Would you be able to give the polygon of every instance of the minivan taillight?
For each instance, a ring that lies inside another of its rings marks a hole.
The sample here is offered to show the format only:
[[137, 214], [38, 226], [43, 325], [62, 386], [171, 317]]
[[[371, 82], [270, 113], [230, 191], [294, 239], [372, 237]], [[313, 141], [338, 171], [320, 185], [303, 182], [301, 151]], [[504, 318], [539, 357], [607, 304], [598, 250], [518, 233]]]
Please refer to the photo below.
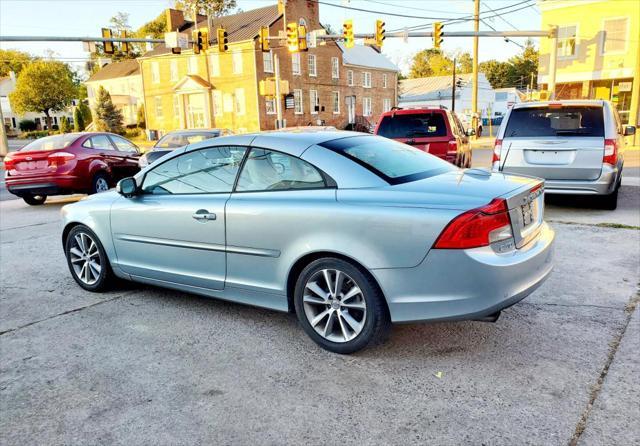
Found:
[[500, 155], [502, 148], [502, 140], [498, 139], [496, 139], [494, 144], [494, 148], [492, 160], [492, 163], [501, 161], [500, 160]]
[[603, 163], [612, 165], [616, 165], [618, 153], [618, 149], [616, 140], [612, 139], [605, 139], [604, 144], [604, 148]]
[[15, 160], [10, 156], [12, 155], [6, 155], [4, 158], [4, 166], [5, 170], [9, 171], [15, 168]]
[[56, 167], [62, 165], [75, 158], [75, 154], [67, 152], [56, 152], [51, 154], [47, 157], [48, 165], [52, 167]]
[[440, 234], [433, 247], [437, 249], [466, 249], [487, 246], [492, 243], [512, 238], [511, 222], [507, 207], [506, 200], [497, 198], [485, 206], [467, 211], [453, 219]]

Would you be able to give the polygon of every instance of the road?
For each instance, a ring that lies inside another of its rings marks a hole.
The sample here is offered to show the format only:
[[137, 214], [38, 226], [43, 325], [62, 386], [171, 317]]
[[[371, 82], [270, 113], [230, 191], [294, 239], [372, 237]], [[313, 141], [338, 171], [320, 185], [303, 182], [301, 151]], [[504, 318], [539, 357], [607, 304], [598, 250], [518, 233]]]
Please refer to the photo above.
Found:
[[78, 198], [54, 198], [41, 207], [27, 207], [20, 199], [0, 202], [0, 352], [0, 435], [3, 444], [348, 444], [530, 444], [565, 445], [574, 439], [579, 445], [638, 444], [640, 440], [638, 375], [640, 327], [637, 304], [640, 260], [640, 230], [597, 226], [602, 218], [612, 224], [625, 217], [628, 209], [640, 210], [638, 187], [624, 185], [619, 210], [589, 217], [578, 225], [572, 209], [549, 209], [557, 235], [555, 270], [549, 280], [531, 296], [505, 312], [495, 324], [472, 322], [396, 325], [388, 343], [351, 356], [340, 356], [321, 350], [304, 335], [294, 316], [146, 286], [125, 284], [109, 294], [93, 294], [81, 290], [70, 277], [60, 246], [59, 207]]

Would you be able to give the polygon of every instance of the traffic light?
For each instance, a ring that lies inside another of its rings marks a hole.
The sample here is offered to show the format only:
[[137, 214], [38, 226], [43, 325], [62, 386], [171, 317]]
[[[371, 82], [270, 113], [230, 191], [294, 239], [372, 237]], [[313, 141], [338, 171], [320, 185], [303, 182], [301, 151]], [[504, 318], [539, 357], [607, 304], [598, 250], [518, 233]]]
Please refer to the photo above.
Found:
[[199, 31], [201, 35], [201, 50], [205, 50], [205, 51], [209, 49], [209, 34], [208, 28], [200, 28]]
[[287, 47], [290, 52], [299, 52], [299, 41], [298, 26], [296, 22], [292, 22], [287, 24], [286, 30], [287, 42]]
[[[114, 54], [114, 46], [113, 42], [105, 42], [107, 41], [103, 42], [103, 49], [105, 54]], [[108, 39], [112, 38], [112, 33], [111, 29], [107, 28], [103, 28], [102, 27], [101, 32], [103, 38], [108, 38]]]
[[308, 49], [307, 44], [307, 40], [306, 38], [307, 34], [306, 30], [306, 26], [302, 25], [298, 25], [298, 47], [299, 51], [307, 51]]
[[344, 43], [346, 48], [352, 48], [354, 45], [354, 37], [353, 24], [352, 20], [348, 19], [350, 20], [345, 20], [343, 24], [343, 33]]
[[[126, 54], [128, 54], [131, 48], [129, 43], [127, 42], [121, 42], [121, 51]], [[122, 30], [121, 32], [121, 36], [124, 40], [125, 39], [128, 37], [128, 34], [126, 30]]]
[[199, 54], [203, 47], [203, 41], [202, 34], [200, 30], [196, 30], [192, 32], [193, 48], [194, 55], [195, 54]]
[[222, 53], [227, 51], [228, 49], [228, 35], [225, 28], [218, 28], [217, 31], [217, 37], [219, 52]]
[[382, 47], [384, 39], [385, 39], [385, 24], [386, 23], [381, 20], [376, 20], [376, 26], [375, 35], [376, 45], [380, 47]]
[[264, 26], [260, 28], [259, 38], [260, 48], [261, 46], [261, 51], [265, 52], [269, 52], [270, 51], [269, 42], [268, 37], [269, 39], [269, 27], [265, 26]]
[[439, 50], [441, 45], [443, 41], [442, 34], [443, 26], [441, 22], [435, 22], [433, 26], [433, 42], [434, 48]]

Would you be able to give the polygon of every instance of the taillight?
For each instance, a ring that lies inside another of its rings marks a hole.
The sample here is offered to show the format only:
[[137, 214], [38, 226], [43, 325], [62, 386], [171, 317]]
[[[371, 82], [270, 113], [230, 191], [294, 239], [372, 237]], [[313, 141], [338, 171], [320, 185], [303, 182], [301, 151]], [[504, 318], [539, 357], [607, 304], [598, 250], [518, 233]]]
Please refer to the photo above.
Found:
[[10, 155], [6, 155], [4, 158], [4, 167], [6, 171], [11, 170], [15, 168], [15, 161]]
[[447, 151], [451, 153], [457, 153], [457, 141], [455, 140], [451, 140], [448, 142], [448, 146]]
[[47, 157], [48, 165], [52, 167], [56, 167], [62, 165], [75, 158], [75, 156], [73, 153], [65, 152], [56, 152], [51, 154]]
[[492, 163], [501, 161], [500, 160], [500, 155], [502, 148], [502, 140], [498, 139], [496, 139], [494, 144], [494, 148], [492, 160]]
[[618, 152], [617, 144], [616, 140], [610, 139], [605, 139], [604, 144], [604, 148], [603, 163], [612, 165], [616, 165]]
[[508, 239], [513, 237], [510, 218], [505, 200], [496, 198], [485, 206], [467, 211], [453, 219], [445, 228], [436, 241], [433, 247], [437, 249], [466, 249], [487, 246], [492, 243]]

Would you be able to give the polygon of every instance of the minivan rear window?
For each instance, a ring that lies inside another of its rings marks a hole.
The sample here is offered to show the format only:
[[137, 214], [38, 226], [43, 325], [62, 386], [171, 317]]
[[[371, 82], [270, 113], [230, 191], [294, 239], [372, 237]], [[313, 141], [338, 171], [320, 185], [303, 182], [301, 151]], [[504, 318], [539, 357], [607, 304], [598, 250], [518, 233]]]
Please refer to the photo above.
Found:
[[443, 113], [438, 112], [434, 113], [398, 114], [383, 117], [377, 132], [378, 135], [389, 138], [414, 138], [447, 136], [447, 129]]
[[504, 135], [505, 138], [514, 137], [546, 137], [561, 136], [566, 137], [579, 136], [604, 137], [603, 108], [595, 106], [569, 106], [558, 108], [545, 107], [525, 108], [516, 108], [510, 113]]

